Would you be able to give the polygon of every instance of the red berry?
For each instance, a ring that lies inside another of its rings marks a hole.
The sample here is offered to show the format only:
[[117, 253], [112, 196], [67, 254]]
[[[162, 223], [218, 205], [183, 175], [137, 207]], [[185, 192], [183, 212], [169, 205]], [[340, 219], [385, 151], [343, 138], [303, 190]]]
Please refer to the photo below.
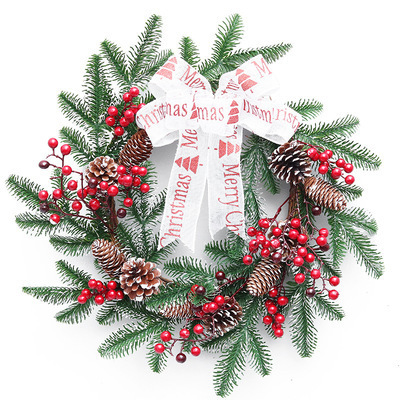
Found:
[[265, 303], [264, 302], [266, 308], [267, 308], [271, 305], [275, 303], [271, 300], [266, 300]]
[[116, 126], [114, 129], [114, 135], [118, 137], [121, 136], [123, 136], [124, 132], [124, 131], [123, 127], [119, 126]]
[[307, 254], [307, 249], [304, 247], [300, 247], [299, 249], [298, 247], [297, 254], [297, 255], [301, 257], [305, 257]]
[[268, 257], [270, 254], [270, 250], [268, 249], [262, 249], [261, 252], [261, 256], [264, 258]]
[[119, 192], [119, 190], [117, 186], [113, 185], [109, 186], [109, 187], [107, 191], [108, 195], [112, 197], [117, 196], [117, 195]]
[[196, 324], [193, 329], [194, 333], [198, 334], [202, 334], [204, 330], [204, 327], [202, 325], [198, 324]]
[[122, 181], [123, 186], [127, 187], [131, 187], [133, 183], [133, 177], [129, 175], [125, 175], [123, 178], [123, 183]]
[[111, 106], [107, 108], [109, 109], [107, 110], [109, 115], [113, 117], [117, 116], [118, 114], [118, 110], [115, 106]]
[[123, 94], [123, 101], [126, 102], [130, 102], [132, 99], [132, 95], [129, 93], [127, 92]]
[[87, 192], [89, 195], [94, 196], [97, 192], [97, 188], [89, 188], [91, 187], [87, 188]]
[[137, 97], [139, 94], [139, 89], [137, 87], [134, 87], [130, 88], [129, 92], [132, 97]]
[[256, 239], [254, 239], [249, 242], [249, 251], [252, 252], [253, 252], [257, 250], [259, 246], [259, 244]]
[[344, 159], [340, 158], [336, 161], [336, 166], [340, 168], [343, 168], [345, 165], [346, 164]]
[[92, 279], [88, 281], [88, 284], [89, 288], [93, 289], [96, 288], [97, 284], [97, 281], [94, 279]]
[[140, 167], [138, 170], [138, 175], [141, 176], [145, 176], [147, 173], [148, 172], [146, 167]]
[[263, 321], [264, 324], [269, 325], [273, 322], [273, 318], [269, 315], [265, 315], [267, 316], [264, 316]]
[[310, 272], [310, 276], [314, 279], [319, 279], [321, 275], [321, 273], [319, 269], [312, 269]]
[[285, 296], [281, 296], [279, 297], [278, 297], [277, 301], [278, 305], [283, 306], [287, 305], [288, 303], [288, 298]]
[[58, 146], [58, 142], [57, 139], [53, 138], [52, 138], [48, 140], [48, 146], [53, 149], [57, 147]]
[[101, 181], [99, 185], [100, 189], [104, 191], [108, 189], [109, 185], [108, 182], [104, 181]]
[[282, 337], [284, 333], [284, 331], [280, 328], [278, 328], [274, 330], [274, 333], [276, 337]]
[[306, 244], [308, 240], [308, 239], [307, 235], [303, 234], [299, 234], [298, 239], [297, 237], [297, 242], [300, 244]]
[[111, 290], [115, 290], [117, 287], [117, 283], [114, 281], [109, 281], [107, 285], [107, 288]]
[[304, 263], [304, 259], [301, 257], [298, 256], [293, 259], [293, 264], [296, 266], [302, 266]]
[[143, 183], [142, 185], [141, 183], [140, 190], [142, 193], [146, 193], [149, 192], [150, 188], [150, 187], [147, 183]]
[[140, 109], [143, 108], [146, 104], [145, 103], [141, 103], [137, 106], [139, 110]]
[[97, 305], [101, 305], [103, 304], [105, 300], [103, 296], [99, 294], [95, 296], [94, 300]]
[[82, 295], [79, 295], [77, 299], [78, 303], [83, 304], [85, 304], [87, 300], [87, 297], [86, 296], [81, 294]]
[[133, 205], [133, 199], [131, 198], [125, 198], [123, 202], [124, 206], [129, 208], [130, 207]]
[[271, 257], [272, 257], [273, 262], [276, 263], [280, 263], [282, 259], [282, 254], [278, 252], [274, 252]]
[[316, 241], [319, 246], [323, 246], [327, 244], [327, 240], [326, 236], [318, 236], [316, 240]]
[[191, 349], [191, 353], [192, 355], [197, 357], [198, 356], [200, 355], [201, 351], [202, 350], [198, 347], [196, 346]]
[[350, 185], [353, 184], [355, 180], [354, 176], [350, 175], [348, 175], [345, 179], [346, 184]]
[[195, 293], [197, 289], [199, 286], [200, 285], [194, 284], [196, 285], [192, 285], [191, 290], [192, 293]]
[[339, 297], [339, 293], [335, 290], [332, 290], [328, 292], [328, 295], [331, 300], [335, 300]]
[[77, 201], [73, 201], [71, 206], [74, 211], [80, 211], [82, 208], [82, 204], [81, 202], [76, 200]]
[[141, 179], [139, 177], [135, 177], [133, 181], [133, 186], [136, 187], [140, 185], [141, 183]]
[[163, 342], [167, 342], [171, 340], [172, 336], [170, 332], [168, 331], [163, 331], [160, 335], [160, 337]]
[[189, 338], [190, 334], [190, 331], [188, 329], [184, 328], [182, 330], [181, 328], [179, 335], [180, 333], [180, 337], [185, 339]]
[[225, 299], [224, 296], [220, 295], [219, 295], [215, 297], [214, 302], [219, 306], [223, 305], [225, 303]]
[[101, 292], [105, 290], [104, 284], [99, 280], [97, 280], [96, 283], [96, 291], [97, 289], [100, 293]]
[[87, 195], [87, 189], [79, 189], [77, 192], [77, 196], [82, 199], [84, 199]]
[[253, 261], [253, 257], [250, 255], [245, 255], [243, 258], [243, 263], [246, 265], [251, 265]]
[[76, 180], [70, 180], [67, 184], [67, 188], [72, 191], [77, 189], [78, 184]]
[[282, 324], [285, 320], [285, 319], [284, 315], [283, 315], [279, 313], [278, 312], [275, 316], [275, 321], [280, 324]]
[[157, 343], [154, 347], [155, 352], [159, 354], [162, 354], [165, 350], [165, 346], [161, 343]]
[[217, 306], [219, 305], [214, 302], [210, 302], [209, 305], [209, 312], [212, 313], [213, 313], [217, 311], [219, 307]]
[[258, 221], [258, 225], [262, 228], [265, 229], [269, 228], [270, 224], [268, 220], [266, 219], [261, 219]]
[[295, 229], [300, 227], [301, 223], [300, 219], [298, 218], [293, 218], [290, 223], [293, 229], [294, 227]]
[[288, 234], [289, 238], [293, 240], [296, 240], [299, 235], [299, 234], [298, 230], [294, 229], [291, 229]]
[[220, 281], [224, 280], [226, 277], [225, 273], [222, 271], [217, 271], [215, 275], [216, 279]]
[[351, 173], [353, 171], [354, 167], [351, 163], [347, 163], [346, 165], [345, 163], [344, 170], [347, 173]]
[[128, 126], [130, 122], [125, 117], [121, 117], [119, 122], [122, 127], [126, 127]]
[[324, 165], [320, 165], [318, 169], [318, 171], [319, 173], [324, 175], [325, 174], [328, 172], [329, 168], [329, 167]]
[[81, 293], [83, 295], [87, 297], [88, 298], [90, 298], [92, 296], [92, 292], [88, 289], [83, 289]]
[[271, 246], [275, 249], [279, 248], [281, 244], [279, 240], [277, 239], [272, 239], [270, 242]]
[[274, 228], [272, 231], [273, 235], [276, 237], [277, 237], [281, 236], [282, 232], [283, 231], [279, 228]]
[[124, 294], [122, 290], [118, 290], [116, 293], [116, 296], [117, 300], [122, 300], [124, 298]]
[[308, 156], [312, 159], [314, 159], [315, 156], [318, 155], [318, 151], [314, 148], [309, 148], [307, 151]]
[[319, 216], [321, 214], [322, 210], [320, 206], [313, 206], [311, 210], [312, 214], [315, 216]]
[[308, 253], [305, 257], [305, 261], [309, 263], [310, 263], [314, 262], [315, 258], [314, 254], [310, 253]]
[[267, 240], [265, 236], [266, 235], [260, 234], [262, 235], [257, 235], [256, 239], [256, 243], [261, 245], [265, 244]]
[[209, 303], [205, 303], [204, 305], [203, 303], [202, 309], [204, 313], [209, 313]]
[[296, 274], [294, 279], [297, 284], [302, 284], [305, 280], [305, 275], [303, 273], [300, 273]]
[[131, 171], [133, 175], [137, 175], [139, 171], [139, 168], [141, 167], [137, 166], [133, 166], [132, 168], [131, 166]]
[[116, 299], [116, 291], [114, 290], [109, 290], [106, 294], [106, 299], [109, 301]]
[[42, 201], [46, 200], [48, 197], [48, 192], [45, 190], [43, 190], [38, 193], [38, 198]]
[[57, 200], [61, 199], [63, 196], [63, 191], [60, 189], [55, 189], [53, 192], [53, 198]]
[[323, 228], [319, 230], [319, 235], [323, 236], [328, 237], [329, 234], [329, 230], [325, 228]]
[[118, 175], [119, 174], [124, 175], [126, 172], [126, 167], [122, 165], [119, 165], [117, 168]]
[[340, 278], [336, 276], [332, 276], [329, 280], [329, 282], [332, 286], [336, 286], [339, 285], [340, 281]]
[[272, 314], [272, 315], [276, 313], [278, 309], [277, 308], [274, 304], [270, 304], [272, 305], [269, 305], [267, 309], [268, 313]]
[[333, 152], [331, 150], [327, 149], [326, 151], [325, 149], [325, 152], [328, 156], [330, 159], [333, 155]]
[[114, 126], [115, 122], [115, 118], [111, 116], [109, 116], [105, 119], [105, 123], [109, 126], [111, 127]]
[[272, 288], [268, 293], [269, 296], [272, 297], [276, 297], [278, 294], [278, 290], [276, 288]]
[[331, 175], [333, 179], [337, 179], [341, 176], [342, 172], [343, 171], [339, 168], [335, 168], [331, 171]]
[[67, 144], [65, 144], [61, 146], [60, 150], [63, 155], [69, 155], [71, 152], [71, 147]]
[[131, 110], [129, 109], [124, 112], [124, 117], [129, 121], [133, 121], [134, 117], [135, 119], [135, 113]]
[[70, 166], [66, 165], [67, 166], [62, 167], [62, 174], [66, 175], [67, 176], [71, 174], [72, 172], [72, 168]]
[[183, 363], [185, 362], [187, 357], [186, 356], [184, 353], [178, 353], [176, 357], [176, 361], [179, 363]]
[[253, 227], [249, 227], [247, 230], [248, 237], [249, 236], [251, 237], [256, 236], [257, 232], [257, 230]]
[[328, 161], [329, 157], [327, 153], [325, 152], [324, 152], [319, 155], [319, 159], [321, 162], [325, 162]]
[[99, 201], [100, 200], [95, 199], [91, 199], [89, 202], [89, 207], [94, 211], [98, 210], [99, 209], [101, 205]]

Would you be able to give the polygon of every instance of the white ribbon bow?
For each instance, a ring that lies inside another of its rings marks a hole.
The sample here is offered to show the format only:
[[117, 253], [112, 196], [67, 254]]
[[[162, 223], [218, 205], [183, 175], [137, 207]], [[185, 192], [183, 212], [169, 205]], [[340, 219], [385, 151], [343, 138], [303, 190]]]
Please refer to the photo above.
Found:
[[149, 89], [156, 98], [138, 111], [136, 118], [138, 126], [146, 130], [154, 147], [164, 146], [179, 139], [178, 147], [170, 177], [164, 212], [160, 230], [159, 247], [163, 247], [178, 238], [193, 251], [194, 249], [197, 225], [206, 182], [208, 180], [209, 228], [212, 236], [225, 227], [241, 236], [245, 233], [244, 202], [240, 158], [243, 130], [245, 128], [262, 137], [279, 144], [286, 142], [294, 133], [301, 122], [300, 115], [288, 107], [277, 104], [267, 97], [272, 92], [278, 89], [278, 84], [264, 58], [258, 54], [235, 70], [221, 76], [217, 92], [213, 95], [209, 82], [190, 65], [178, 57], [172, 56], [150, 80]]

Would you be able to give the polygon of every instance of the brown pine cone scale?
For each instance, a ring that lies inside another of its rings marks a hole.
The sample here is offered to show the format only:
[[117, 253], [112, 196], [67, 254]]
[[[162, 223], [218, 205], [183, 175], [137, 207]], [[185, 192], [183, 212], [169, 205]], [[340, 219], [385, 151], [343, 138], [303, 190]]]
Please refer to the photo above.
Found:
[[262, 296], [269, 292], [279, 281], [281, 276], [282, 265], [277, 263], [273, 263], [271, 260], [263, 259], [254, 269], [247, 282], [246, 288], [249, 293], [254, 296]]
[[151, 142], [145, 130], [140, 129], [129, 139], [124, 147], [120, 153], [118, 163], [128, 168], [137, 165], [145, 161], [150, 157], [153, 147]]
[[105, 181], [110, 184], [115, 183], [118, 179], [118, 174], [117, 169], [118, 165], [111, 157], [107, 156], [100, 156], [95, 159], [89, 163], [88, 167], [85, 172], [85, 178], [87, 181], [92, 178], [96, 178], [98, 182]]
[[93, 242], [92, 247], [92, 252], [94, 256], [97, 260], [102, 269], [113, 278], [119, 276], [122, 264], [126, 261], [126, 257], [115, 244], [109, 241], [102, 239], [98, 239]]
[[187, 318], [193, 315], [192, 303], [188, 300], [187, 300], [182, 304], [174, 303], [166, 305], [160, 309], [160, 314], [165, 317], [168, 318], [175, 318], [180, 319]]

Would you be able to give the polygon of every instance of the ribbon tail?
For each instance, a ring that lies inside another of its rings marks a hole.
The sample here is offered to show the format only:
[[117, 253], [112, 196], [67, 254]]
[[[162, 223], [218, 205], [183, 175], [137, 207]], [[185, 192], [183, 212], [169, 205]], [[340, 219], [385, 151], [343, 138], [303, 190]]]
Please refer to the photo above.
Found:
[[194, 251], [197, 225], [200, 212], [200, 207], [204, 194], [206, 179], [207, 147], [207, 136], [200, 130], [187, 129], [179, 131], [179, 141], [177, 150], [168, 185], [168, 190], [160, 230], [159, 249], [164, 247], [175, 240], [180, 239], [190, 250]]
[[214, 238], [217, 232], [224, 228], [226, 228], [244, 238], [245, 228], [244, 198], [240, 159], [241, 148], [243, 131], [242, 127], [236, 125], [231, 135], [225, 136], [209, 133], [207, 174], [208, 186], [209, 220], [209, 228], [211, 236]]

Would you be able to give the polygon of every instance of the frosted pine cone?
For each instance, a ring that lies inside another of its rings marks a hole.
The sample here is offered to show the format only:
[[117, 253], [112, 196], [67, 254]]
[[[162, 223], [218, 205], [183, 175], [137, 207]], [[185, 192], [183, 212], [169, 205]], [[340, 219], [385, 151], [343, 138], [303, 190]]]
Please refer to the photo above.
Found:
[[126, 257], [115, 244], [106, 240], [102, 239], [98, 239], [93, 242], [92, 247], [92, 252], [94, 256], [97, 260], [102, 269], [112, 277], [116, 277], [119, 276], [122, 264], [126, 261]]
[[306, 177], [311, 176], [311, 167], [309, 158], [307, 154], [303, 149], [303, 144], [297, 141], [291, 141], [282, 145], [273, 152], [269, 159], [271, 171], [280, 179], [293, 184], [303, 183]]
[[213, 314], [209, 315], [204, 321], [204, 333], [209, 336], [221, 336], [223, 335], [235, 327], [239, 323], [242, 318], [243, 313], [242, 308], [236, 300], [225, 295], [225, 304], [218, 310]]
[[167, 305], [165, 306], [160, 309], [160, 314], [165, 317], [168, 318], [178, 318], [180, 319], [187, 318], [193, 315], [192, 304], [190, 301], [186, 300], [183, 304], [171, 303], [173, 304]]
[[140, 129], [129, 139], [124, 147], [120, 153], [118, 163], [123, 165], [127, 168], [129, 168], [145, 161], [150, 157], [153, 147], [151, 142], [145, 130]]
[[121, 270], [120, 281], [121, 287], [126, 295], [128, 295], [131, 300], [140, 301], [154, 294], [158, 293], [158, 288], [161, 283], [161, 272], [154, 263], [147, 262], [140, 258], [131, 258], [123, 264]]
[[329, 183], [320, 178], [316, 177], [308, 177], [304, 183], [305, 193], [308, 198], [314, 201], [317, 205], [321, 206], [335, 210], [340, 211], [345, 209], [347, 205], [346, 199], [340, 191], [335, 188]]
[[263, 259], [254, 269], [247, 283], [246, 288], [249, 293], [254, 296], [262, 296], [269, 292], [279, 281], [281, 276], [282, 266], [281, 264], [273, 263], [271, 260]]
[[87, 181], [92, 178], [98, 179], [98, 182], [105, 181], [110, 184], [114, 183], [118, 180], [118, 176], [117, 169], [118, 165], [111, 157], [107, 156], [100, 156], [90, 162], [88, 167], [85, 172], [85, 178]]

